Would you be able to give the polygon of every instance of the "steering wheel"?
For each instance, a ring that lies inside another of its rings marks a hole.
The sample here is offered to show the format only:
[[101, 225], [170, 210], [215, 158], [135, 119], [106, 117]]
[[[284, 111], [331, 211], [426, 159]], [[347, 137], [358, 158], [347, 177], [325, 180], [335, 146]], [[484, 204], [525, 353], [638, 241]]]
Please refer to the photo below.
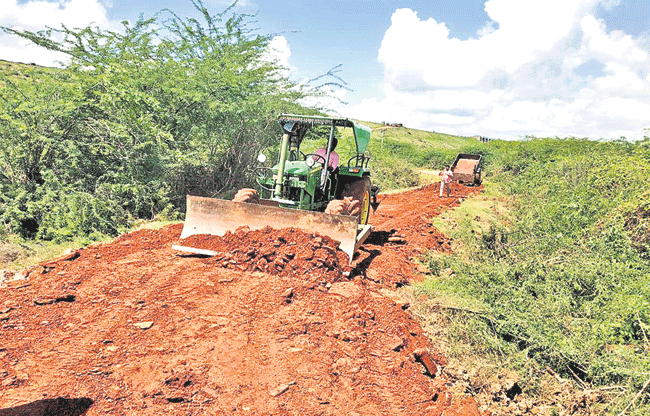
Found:
[[318, 154], [312, 153], [308, 154], [305, 154], [305, 160], [306, 160], [310, 157], [312, 157], [316, 163], [320, 163], [324, 165], [326, 161], [324, 157]]
[[271, 178], [273, 174], [272, 168], [268, 167], [261, 166], [254, 169], [254, 173], [256, 180], [256, 181], [259, 185], [265, 189], [269, 190], [271, 188], [267, 188], [267, 186], [262, 182], [266, 182], [269, 178]]

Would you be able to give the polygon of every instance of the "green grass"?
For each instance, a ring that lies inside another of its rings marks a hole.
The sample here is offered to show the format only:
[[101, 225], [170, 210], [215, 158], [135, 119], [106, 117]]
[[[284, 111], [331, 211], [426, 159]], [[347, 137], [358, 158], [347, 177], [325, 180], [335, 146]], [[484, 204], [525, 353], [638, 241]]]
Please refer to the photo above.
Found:
[[[428, 254], [427, 260], [432, 271], [438, 271], [439, 276], [414, 287], [417, 294], [451, 307], [449, 336], [453, 347], [449, 353], [461, 356], [468, 350], [496, 363], [507, 363], [525, 378], [524, 390], [532, 394], [543, 390], [538, 379], [526, 375], [543, 373], [546, 368], [575, 383], [578, 388], [617, 392], [624, 391], [619, 397], [606, 400], [607, 404], [594, 404], [594, 410], [616, 415], [630, 402], [650, 377], [650, 249], [650, 194], [649, 141], [635, 144], [621, 142], [603, 143], [574, 140], [547, 139], [513, 143], [495, 143], [487, 169], [489, 179], [484, 196], [470, 199], [458, 209], [445, 214], [434, 223], [455, 239], [455, 255]], [[650, 413], [650, 396], [642, 393], [628, 414]]]
[[[87, 246], [89, 242], [83, 239], [78, 239], [61, 243], [57, 243], [50, 241], [45, 241], [27, 240], [14, 235], [9, 235], [0, 240], [0, 270], [5, 270], [11, 272], [16, 272], [37, 265], [42, 262], [62, 255], [69, 250]], [[98, 242], [110, 241], [111, 238], [106, 237]]]
[[6, 76], [11, 80], [25, 80], [32, 76], [39, 77], [45, 75], [54, 73], [61, 70], [56, 68], [46, 67], [36, 65], [13, 62], [7, 61], [0, 59], [0, 75]]

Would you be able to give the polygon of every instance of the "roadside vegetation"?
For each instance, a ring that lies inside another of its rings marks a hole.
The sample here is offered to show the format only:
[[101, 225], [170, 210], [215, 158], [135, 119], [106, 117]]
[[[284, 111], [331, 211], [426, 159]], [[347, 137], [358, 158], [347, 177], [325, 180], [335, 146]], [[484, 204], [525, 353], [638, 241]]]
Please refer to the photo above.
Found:
[[[5, 32], [20, 36], [48, 49], [64, 53], [70, 59], [61, 70], [0, 61], [0, 219], [3, 234], [16, 234], [27, 240], [63, 242], [74, 240], [86, 243], [124, 232], [141, 220], [181, 218], [187, 194], [229, 198], [239, 188], [252, 185], [252, 164], [261, 150], [271, 153], [278, 146], [281, 133], [276, 121], [279, 112], [316, 114], [320, 110], [299, 105], [308, 98], [320, 97], [325, 89], [342, 85], [335, 69], [318, 78], [319, 85], [299, 85], [288, 78], [286, 69], [270, 58], [268, 48], [272, 35], [259, 34], [252, 28], [254, 16], [235, 14], [231, 7], [216, 15], [209, 12], [199, 0], [191, 0], [198, 17], [183, 18], [166, 9], [149, 18], [142, 17], [132, 25], [124, 21], [122, 33], [106, 31], [90, 26], [82, 29], [56, 28], [36, 33], [1, 27]], [[370, 146], [378, 183], [384, 190], [418, 185], [415, 168], [453, 158], [454, 148], [467, 139], [425, 132], [379, 128]]]
[[1, 28], [6, 32], [21, 36], [49, 49], [65, 53], [71, 61], [62, 69], [4, 63], [0, 76], [0, 220], [9, 232], [40, 240], [65, 241], [76, 238], [97, 239], [129, 229], [138, 219], [173, 218], [183, 209], [185, 193], [213, 196], [227, 194], [247, 180], [246, 170], [262, 148], [269, 145], [278, 132], [275, 120], [279, 112], [292, 112], [301, 108], [296, 102], [303, 98], [320, 95], [320, 88], [300, 86], [289, 80], [278, 63], [269, 58], [268, 47], [271, 36], [255, 34], [252, 17], [233, 13], [230, 9], [214, 16], [197, 0], [192, 1], [200, 18], [182, 18], [167, 9], [150, 18], [142, 18], [132, 25], [124, 22], [123, 33], [108, 32], [91, 27], [80, 29], [61, 28], [37, 33]]
[[[583, 397], [582, 410], [590, 414], [647, 415], [650, 411], [650, 242], [650, 140], [638, 143], [621, 141], [605, 142], [571, 139], [535, 139], [519, 142], [494, 142], [489, 144], [486, 165], [489, 180], [485, 194], [438, 221], [437, 225], [456, 240], [454, 255], [430, 254], [426, 261], [435, 275], [413, 289], [443, 309], [450, 322], [450, 353], [460, 359], [470, 357], [491, 363], [496, 368], [505, 365], [521, 374], [520, 386], [531, 396], [548, 394], [540, 380], [546, 375], [569, 381], [579, 390], [592, 393]], [[551, 410], [567, 414], [568, 407], [559, 404]]]

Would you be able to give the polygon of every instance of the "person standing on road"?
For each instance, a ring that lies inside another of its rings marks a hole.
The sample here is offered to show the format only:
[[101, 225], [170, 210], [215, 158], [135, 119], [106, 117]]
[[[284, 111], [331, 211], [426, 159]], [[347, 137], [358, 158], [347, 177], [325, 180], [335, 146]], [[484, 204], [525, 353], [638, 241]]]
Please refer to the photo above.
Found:
[[453, 173], [451, 170], [449, 164], [446, 168], [438, 174], [441, 176], [440, 189], [440, 197], [443, 197], [443, 190], [446, 189], [447, 197], [449, 197], [450, 196], [451, 188], [450, 184], [452, 180]]

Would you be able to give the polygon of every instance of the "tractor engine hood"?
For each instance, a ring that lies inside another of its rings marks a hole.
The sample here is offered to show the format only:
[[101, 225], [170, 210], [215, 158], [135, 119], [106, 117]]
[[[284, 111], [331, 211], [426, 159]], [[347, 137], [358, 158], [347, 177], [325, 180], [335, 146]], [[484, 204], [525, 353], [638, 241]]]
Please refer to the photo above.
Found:
[[[310, 168], [305, 161], [287, 161], [285, 164], [285, 175], [290, 176], [307, 176], [314, 167]], [[278, 165], [276, 165], [272, 168], [276, 173], [278, 169]], [[314, 166], [321, 166], [318, 164]]]

